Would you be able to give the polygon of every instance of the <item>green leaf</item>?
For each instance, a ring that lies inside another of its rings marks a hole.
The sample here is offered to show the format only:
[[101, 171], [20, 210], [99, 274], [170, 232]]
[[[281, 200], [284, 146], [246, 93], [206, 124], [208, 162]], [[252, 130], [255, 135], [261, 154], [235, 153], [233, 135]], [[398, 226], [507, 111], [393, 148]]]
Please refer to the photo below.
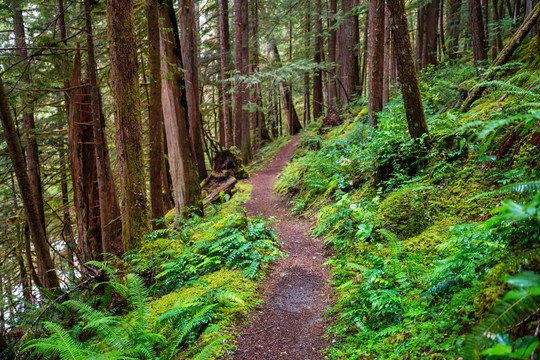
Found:
[[503, 278], [506, 282], [516, 287], [523, 288], [527, 289], [536, 286], [540, 284], [540, 275], [530, 271], [524, 271], [514, 276], [507, 276]]

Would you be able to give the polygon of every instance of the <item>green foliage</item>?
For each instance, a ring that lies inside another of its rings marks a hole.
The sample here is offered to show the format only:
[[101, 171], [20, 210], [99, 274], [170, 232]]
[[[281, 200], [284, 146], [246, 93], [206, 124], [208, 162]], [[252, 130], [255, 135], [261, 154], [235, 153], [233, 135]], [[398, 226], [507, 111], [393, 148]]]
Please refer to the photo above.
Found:
[[[233, 292], [214, 288], [193, 299], [178, 303], [175, 307], [153, 320], [150, 314], [148, 293], [143, 281], [139, 276], [128, 274], [126, 278], [127, 299], [133, 308], [127, 315], [113, 315], [106, 311], [97, 310], [82, 302], [76, 301], [67, 301], [62, 305], [77, 312], [80, 317], [80, 323], [70, 329], [48, 322], [43, 323], [49, 336], [31, 340], [24, 350], [35, 355], [40, 354], [50, 358], [58, 356], [62, 359], [85, 359], [92, 358], [115, 359], [174, 359], [182, 348], [195, 342], [210, 324], [220, 317], [217, 306], [225, 306], [242, 300]], [[202, 347], [198, 354], [199, 358], [207, 358], [218, 340], [222, 342], [223, 336]]]
[[[531, 337], [527, 337], [523, 339], [514, 347], [508, 337], [500, 334], [520, 324], [532, 315], [540, 312], [540, 275], [529, 271], [525, 271], [515, 276], [509, 277], [505, 277], [505, 281], [517, 288], [507, 293], [503, 299], [480, 324], [474, 327], [467, 339], [463, 351], [463, 357], [469, 359], [481, 359], [483, 355], [488, 355], [486, 359], [508, 359], [512, 358], [519, 359], [529, 359], [532, 352], [537, 348], [539, 343], [537, 338]], [[482, 351], [490, 341], [491, 337], [495, 337], [499, 344], [487, 350]]]
[[[379, 128], [366, 127], [361, 103], [351, 105], [352, 117], [343, 113], [344, 124], [321, 136], [315, 126], [303, 134], [294, 158], [281, 175], [275, 188], [278, 193], [292, 198], [295, 212], [306, 215], [317, 211], [317, 224], [312, 232], [334, 246], [336, 253], [331, 260], [338, 302], [332, 310], [336, 320], [329, 332], [338, 339], [326, 352], [329, 359], [399, 359], [458, 358], [465, 340], [465, 336], [503, 296], [508, 286], [499, 278], [524, 270], [539, 271], [538, 172], [532, 138], [537, 135], [537, 90], [534, 85], [528, 90], [522, 89], [536, 80], [534, 74], [524, 72], [513, 76], [504, 88], [494, 87], [488, 100], [478, 101], [472, 111], [464, 115], [447, 109], [460, 93], [475, 70], [470, 63], [445, 64], [421, 73], [421, 87], [431, 135], [429, 149], [423, 149], [406, 137], [405, 116], [401, 98], [390, 101], [379, 115]], [[521, 340], [513, 332], [506, 358], [522, 356], [537, 345], [523, 334], [530, 334], [532, 303], [512, 325], [520, 328]], [[478, 347], [478, 352], [495, 359], [501, 349]], [[508, 100], [499, 104], [494, 102], [507, 93]]]

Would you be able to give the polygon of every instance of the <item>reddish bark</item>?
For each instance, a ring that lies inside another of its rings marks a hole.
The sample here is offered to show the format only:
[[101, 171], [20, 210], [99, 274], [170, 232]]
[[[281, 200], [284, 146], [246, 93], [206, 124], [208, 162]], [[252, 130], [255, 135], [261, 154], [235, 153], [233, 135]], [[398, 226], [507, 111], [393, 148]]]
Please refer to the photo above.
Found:
[[101, 230], [103, 247], [102, 253], [113, 253], [120, 256], [123, 252], [122, 229], [122, 223], [120, 220], [120, 210], [116, 194], [114, 181], [112, 175], [108, 146], [105, 131], [105, 119], [102, 111], [101, 100], [97, 80], [97, 68], [95, 57], [91, 17], [90, 0], [84, 0], [85, 9], [87, 41], [88, 63], [88, 75], [90, 84], [93, 128], [94, 133], [96, 166], [100, 202], [99, 207], [101, 222]]
[[25, 165], [25, 161], [22, 148], [15, 125], [9, 107], [2, 79], [0, 76], [0, 116], [10, 157], [19, 187], [24, 208], [36, 253], [36, 258], [40, 260], [45, 270], [44, 275], [46, 281], [43, 285], [49, 289], [54, 289], [59, 287], [59, 283], [54, 264], [50, 255], [47, 239], [41, 222], [39, 219], [39, 210], [37, 198], [35, 194]]
[[359, 41], [358, 15], [350, 14], [354, 5], [354, 0], [342, 0], [342, 14], [348, 14], [342, 24], [339, 26], [337, 34], [338, 41], [337, 54], [337, 63], [338, 63], [340, 79], [343, 85], [339, 87], [341, 94], [340, 96], [342, 104], [345, 104], [352, 95], [356, 93], [359, 82], [358, 57], [355, 48]]
[[182, 214], [184, 207], [197, 205], [199, 197], [199, 183], [190, 141], [186, 119], [186, 110], [182, 103], [182, 94], [178, 85], [181, 79], [178, 69], [180, 69], [178, 28], [176, 24], [174, 10], [170, 1], [167, 1], [165, 6], [160, 7], [160, 15], [162, 19], [160, 23], [160, 45], [161, 57], [165, 60], [161, 62], [162, 82], [162, 93], [163, 115], [167, 144], [168, 163], [170, 168], [171, 182], [174, 191], [175, 207], [178, 214]]
[[369, 121], [372, 126], [377, 126], [377, 117], [376, 113], [382, 111], [383, 105], [382, 101], [383, 89], [384, 51], [384, 0], [369, 0], [369, 52], [368, 95], [368, 111]]
[[[286, 115], [286, 120], [288, 132], [289, 135], [294, 135], [298, 133], [302, 128], [294, 104], [293, 100], [292, 95], [288, 86], [284, 81], [278, 81], [279, 86], [283, 101], [282, 105]], [[272, 53], [277, 66], [280, 67], [281, 63], [279, 52], [275, 43], [272, 47]]]
[[[320, 67], [322, 63], [322, 54], [324, 47], [322, 33], [322, 9], [321, 0], [315, 0], [315, 11], [314, 32], [315, 36], [314, 43], [314, 61], [316, 65]], [[313, 74], [313, 118], [316, 119], [322, 115], [323, 115], [323, 110], [324, 98], [323, 94], [322, 71], [318, 67]]]
[[[240, 150], [242, 155], [243, 161], [247, 163], [251, 157], [251, 147], [249, 114], [248, 110], [244, 109], [248, 102], [249, 96], [249, 92], [244, 81], [238, 80], [236, 84], [234, 103], [235, 144]], [[235, 18], [235, 69], [240, 76], [244, 77], [248, 74], [249, 50], [248, 6], [248, 0], [234, 0]]]
[[223, 107], [222, 113], [223, 143], [225, 147], [229, 147], [233, 145], [233, 131], [231, 104], [230, 93], [229, 95], [230, 85], [228, 81], [228, 73], [231, 69], [230, 60], [230, 43], [229, 20], [228, 14], [229, 10], [227, 0], [218, 0], [219, 22], [220, 55], [222, 90], [221, 95]]
[[195, 20], [195, 9], [193, 0], [180, 0], [180, 11], [179, 22], [181, 29], [181, 41], [182, 61], [184, 70], [188, 115], [189, 132], [191, 140], [192, 151], [195, 156], [199, 178], [201, 182], [207, 177], [203, 147], [201, 129], [201, 119], [199, 97], [199, 73], [197, 45], [197, 36]]
[[[103, 249], [99, 209], [100, 205], [95, 156], [95, 148], [92, 113], [90, 88], [82, 87], [72, 91], [70, 99], [70, 112], [68, 120], [68, 146], [70, 158], [74, 204], [78, 233], [78, 245], [84, 261], [99, 259]], [[77, 87], [82, 84], [81, 73], [81, 62], [80, 53], [76, 52], [70, 83], [70, 87]]]
[[[26, 164], [30, 183], [37, 200], [38, 212], [39, 218], [36, 220], [40, 222], [46, 237], [46, 225], [44, 212], [43, 191], [40, 173], [40, 165], [38, 144], [34, 135], [35, 129], [35, 122], [34, 115], [31, 109], [32, 100], [27, 96], [23, 97], [25, 104], [30, 104], [30, 110], [26, 110], [22, 112], [23, 132], [23, 137], [25, 145], [26, 155]], [[27, 57], [26, 40], [22, 10], [18, 0], [13, 0], [12, 3], [14, 35], [17, 48], [16, 54], [23, 59]], [[37, 261], [38, 275], [40, 276], [41, 282], [45, 284], [47, 280], [45, 273], [47, 269], [41, 258], [37, 257]], [[28, 72], [24, 72], [22, 80], [29, 83]]]
[[149, 231], [149, 227], [146, 196], [146, 187], [142, 146], [141, 117], [139, 94], [138, 69], [132, 0], [108, 0], [106, 4], [107, 24], [111, 69], [111, 86], [115, 116], [117, 161], [119, 170], [120, 194], [122, 206], [122, 232], [123, 244], [126, 251], [137, 248], [141, 243], [144, 237]]
[[487, 49], [486, 36], [484, 28], [484, 22], [482, 14], [482, 8], [480, 0], [468, 0], [469, 12], [469, 18], [470, 30], [472, 39], [473, 51], [475, 62], [478, 62], [487, 60]]
[[337, 0], [329, 0], [328, 28], [329, 30], [328, 48], [329, 76], [327, 77], [328, 99], [328, 106], [335, 106], [338, 100], [338, 96], [337, 83], [335, 79], [336, 73], [336, 57], [337, 37], [337, 33], [334, 28], [336, 23], [337, 5]]
[[397, 65], [407, 120], [409, 132], [412, 138], [420, 138], [425, 134], [429, 134], [427, 125], [424, 114], [412, 52], [412, 49], [409, 37], [407, 19], [403, 0], [386, 0], [389, 6], [391, 21], [392, 40], [395, 50], [396, 65]]
[[[151, 215], [152, 219], [161, 219], [164, 215], [164, 210], [162, 188], [162, 181], [164, 167], [162, 165], [164, 155], [162, 129], [161, 77], [161, 72], [159, 38], [159, 16], [158, 7], [159, 5], [157, 0], [149, 0], [147, 6], [148, 50], [148, 56], [150, 75], [149, 86], [150, 90], [149, 105], [148, 111], [149, 117], [150, 167], [149, 165], [150, 185]], [[154, 228], [160, 227], [157, 223], [153, 223]]]

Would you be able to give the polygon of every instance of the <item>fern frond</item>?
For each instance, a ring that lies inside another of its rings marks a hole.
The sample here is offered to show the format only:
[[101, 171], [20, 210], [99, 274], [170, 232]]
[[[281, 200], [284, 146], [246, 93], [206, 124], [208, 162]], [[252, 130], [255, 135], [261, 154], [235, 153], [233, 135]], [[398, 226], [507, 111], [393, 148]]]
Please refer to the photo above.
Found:
[[171, 359], [177, 351], [178, 347], [183, 343], [187, 335], [196, 327], [200, 320], [212, 310], [217, 304], [212, 304], [204, 307], [192, 317], [192, 319], [187, 323], [178, 331], [174, 334], [172, 339], [169, 343], [165, 352], [167, 359]]
[[60, 360], [80, 360], [85, 359], [92, 354], [87, 351], [83, 350], [83, 345], [72, 338], [68, 332], [59, 325], [49, 322], [44, 322], [45, 328], [52, 333], [50, 337], [33, 340], [24, 350], [34, 350], [33, 354], [40, 354], [53, 357], [60, 356]]
[[107, 314], [97, 310], [86, 304], [75, 300], [67, 300], [64, 304], [68, 307], [78, 312], [80, 316], [87, 320], [87, 324], [83, 329], [90, 329], [94, 330], [110, 345], [115, 349], [129, 349], [129, 342], [125, 336], [121, 331], [121, 322], [115, 317], [111, 316], [107, 316]]
[[202, 351], [198, 353], [195, 357], [192, 358], [192, 360], [205, 360], [210, 359], [213, 354], [214, 354], [214, 350], [222, 344], [227, 338], [227, 337], [223, 336], [225, 337], [220, 337], [214, 340], [204, 347]]
[[390, 248], [391, 254], [394, 259], [398, 259], [401, 254], [403, 250], [403, 247], [401, 243], [396, 235], [390, 231], [386, 229], [379, 229], [375, 231], [383, 236]]
[[149, 300], [149, 296], [148, 291], [145, 286], [144, 282], [140, 276], [133, 274], [128, 274], [126, 278], [130, 301], [134, 307], [136, 312], [138, 315], [138, 321], [141, 322], [143, 321], [148, 311], [147, 303]]
[[244, 304], [244, 301], [235, 293], [231, 291], [224, 290], [219, 292], [216, 295], [217, 300], [222, 301], [220, 302], [225, 302], [229, 303], [230, 302], [234, 302], [240, 304]]
[[487, 196], [505, 193], [516, 193], [533, 194], [540, 191], [540, 181], [531, 181], [527, 182], [521, 182], [510, 184], [503, 186], [498, 189], [491, 191], [482, 193], [468, 199], [467, 202], [473, 201], [479, 198], [485, 197]]
[[516, 298], [504, 300], [496, 306], [486, 319], [476, 326], [467, 337], [462, 355], [466, 359], [481, 359], [480, 354], [483, 350], [488, 340], [487, 336], [493, 335], [507, 331], [510, 328], [521, 322], [531, 314], [540, 310], [540, 296], [531, 294], [524, 291], [522, 296]]

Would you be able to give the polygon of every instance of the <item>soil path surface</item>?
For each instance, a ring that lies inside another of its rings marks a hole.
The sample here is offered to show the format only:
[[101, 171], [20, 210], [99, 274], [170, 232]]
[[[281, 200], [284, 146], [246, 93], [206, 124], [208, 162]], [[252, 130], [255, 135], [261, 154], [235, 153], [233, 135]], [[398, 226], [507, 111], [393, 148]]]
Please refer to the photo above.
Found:
[[328, 346], [324, 336], [327, 325], [323, 317], [332, 304], [330, 297], [331, 289], [328, 271], [322, 264], [328, 259], [324, 244], [320, 240], [309, 237], [309, 231], [312, 224], [307, 220], [301, 219], [289, 214], [290, 208], [288, 203], [282, 200], [273, 193], [273, 186], [279, 173], [293, 155], [297, 139], [295, 136], [265, 168], [252, 176], [253, 191], [249, 202], [244, 205], [249, 215], [262, 214], [275, 217], [275, 230], [285, 244], [281, 248], [288, 256], [284, 259], [279, 259], [272, 264], [269, 276], [261, 286], [264, 302], [254, 310], [245, 326], [240, 329], [237, 341], [237, 348], [232, 356], [233, 360], [258, 360], [267, 359], [310, 360], [323, 359], [322, 351]]

